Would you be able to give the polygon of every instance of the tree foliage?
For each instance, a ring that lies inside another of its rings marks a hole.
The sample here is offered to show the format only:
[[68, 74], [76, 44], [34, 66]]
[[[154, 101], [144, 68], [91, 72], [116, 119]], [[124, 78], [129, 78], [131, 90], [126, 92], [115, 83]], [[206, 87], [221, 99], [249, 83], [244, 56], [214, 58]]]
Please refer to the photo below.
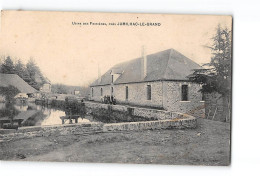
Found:
[[15, 94], [16, 95], [21, 92], [15, 87], [13, 86], [9, 86], [7, 87], [0, 87], [0, 95], [5, 96], [5, 101], [11, 103], [14, 101]]
[[200, 69], [194, 70], [193, 74], [189, 76], [189, 79], [194, 82], [198, 83], [202, 85], [202, 87], [201, 91], [205, 93], [217, 92], [222, 95], [224, 96], [228, 96], [230, 95], [231, 87], [231, 68], [232, 58], [231, 51], [232, 53], [231, 40], [231, 31], [226, 28], [223, 28], [219, 25], [217, 28], [215, 35], [212, 38], [212, 42], [213, 42], [212, 46], [207, 46], [211, 51], [212, 55], [210, 63], [204, 64], [205, 68], [204, 69]]
[[66, 94], [70, 93], [70, 91], [66, 85], [60, 84], [56, 84], [52, 85], [52, 91], [53, 93], [62, 94]]
[[23, 80], [36, 89], [39, 90], [42, 85], [47, 82], [47, 78], [44, 77], [40, 69], [32, 58], [28, 61], [26, 65], [25, 66], [19, 58], [18, 61], [14, 63], [13, 59], [9, 56], [5, 57], [7, 58], [3, 58], [3, 61], [1, 61], [0, 69], [0, 73], [11, 74], [16, 74], [23, 79]]
[[15, 73], [14, 63], [13, 62], [11, 58], [9, 57], [11, 56], [7, 56], [7, 57], [4, 61], [1, 66], [1, 73], [8, 73], [12, 74]]

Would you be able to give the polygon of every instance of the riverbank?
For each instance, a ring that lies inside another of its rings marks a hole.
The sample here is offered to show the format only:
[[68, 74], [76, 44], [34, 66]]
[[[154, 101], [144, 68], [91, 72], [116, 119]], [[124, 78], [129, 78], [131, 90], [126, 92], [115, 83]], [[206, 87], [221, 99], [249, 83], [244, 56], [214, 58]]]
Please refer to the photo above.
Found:
[[193, 129], [175, 129], [153, 130], [140, 131], [100, 132], [94, 132], [83, 134], [70, 134], [62, 136], [61, 135], [41, 136], [32, 138], [11, 140], [0, 143], [0, 160], [15, 160], [38, 161], [83, 162], [108, 163], [133, 163], [156, 164], [180, 164], [203, 165], [229, 165], [230, 161], [229, 155], [230, 149], [230, 124], [226, 123], [202, 119], [197, 119], [197, 128]]

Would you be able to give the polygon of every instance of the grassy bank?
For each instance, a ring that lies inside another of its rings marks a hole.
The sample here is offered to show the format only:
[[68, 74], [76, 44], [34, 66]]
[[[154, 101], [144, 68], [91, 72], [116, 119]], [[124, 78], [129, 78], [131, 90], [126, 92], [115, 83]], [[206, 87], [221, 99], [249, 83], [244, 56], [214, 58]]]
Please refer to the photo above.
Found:
[[31, 139], [15, 140], [0, 143], [0, 160], [18, 160], [41, 161], [62, 161], [73, 162], [130, 163], [161, 164], [183, 164], [206, 165], [228, 165], [230, 161], [230, 150], [229, 146], [230, 136], [230, 127], [228, 123], [219, 122], [202, 119], [198, 119], [198, 126], [196, 129], [176, 130], [150, 130], [139, 132], [96, 133], [80, 135], [55, 136], [45, 137], [36, 137]]

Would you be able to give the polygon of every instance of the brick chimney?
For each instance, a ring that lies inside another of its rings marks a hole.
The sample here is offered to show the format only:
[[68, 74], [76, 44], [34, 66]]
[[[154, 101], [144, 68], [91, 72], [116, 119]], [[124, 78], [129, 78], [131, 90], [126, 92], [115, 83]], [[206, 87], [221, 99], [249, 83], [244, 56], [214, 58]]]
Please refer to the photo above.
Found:
[[142, 46], [142, 51], [141, 66], [141, 78], [142, 80], [146, 78], [145, 77], [147, 76], [147, 58], [146, 53], [145, 46]]

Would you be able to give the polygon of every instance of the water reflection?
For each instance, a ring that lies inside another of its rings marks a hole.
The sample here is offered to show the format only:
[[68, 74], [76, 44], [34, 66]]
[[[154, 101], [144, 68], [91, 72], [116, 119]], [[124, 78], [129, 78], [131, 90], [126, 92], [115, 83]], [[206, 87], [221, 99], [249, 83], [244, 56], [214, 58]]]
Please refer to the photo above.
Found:
[[[66, 115], [64, 111], [62, 110], [54, 109], [50, 107], [43, 106], [34, 104], [35, 103], [21, 104], [16, 104], [8, 107], [4, 104], [0, 102], [0, 112], [2, 112], [0, 115], [0, 123], [1, 127], [0, 128], [6, 128], [12, 126], [40, 126], [53, 125], [57, 125], [62, 124], [62, 121], [60, 117], [61, 117]], [[84, 118], [80, 117], [79, 119], [78, 117], [78, 123], [88, 122], [93, 121], [91, 120], [93, 119], [84, 117]], [[67, 119], [63, 122], [66, 124], [71, 123], [69, 119]]]

